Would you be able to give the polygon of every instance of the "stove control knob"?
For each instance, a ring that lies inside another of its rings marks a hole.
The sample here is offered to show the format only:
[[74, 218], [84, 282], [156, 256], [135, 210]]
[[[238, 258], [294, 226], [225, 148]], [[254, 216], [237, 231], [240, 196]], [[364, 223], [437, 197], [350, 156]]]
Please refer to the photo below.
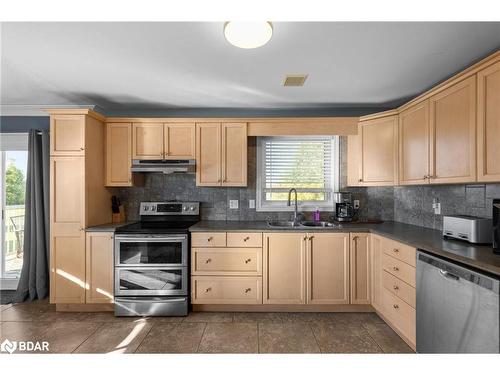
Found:
[[188, 207], [187, 206], [183, 206], [183, 211], [187, 211], [188, 209]]
[[190, 206], [190, 210], [193, 211], [195, 210], [195, 207], [194, 206]]
[[149, 206], [144, 206], [144, 210], [147, 211], [149, 210]]
[[151, 210], [154, 211], [156, 211], [156, 206], [151, 206]]

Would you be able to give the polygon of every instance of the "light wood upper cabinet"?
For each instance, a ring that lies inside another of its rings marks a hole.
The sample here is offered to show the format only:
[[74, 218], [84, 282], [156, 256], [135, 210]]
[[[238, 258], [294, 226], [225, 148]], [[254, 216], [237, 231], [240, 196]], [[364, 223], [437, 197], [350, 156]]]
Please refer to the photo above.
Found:
[[222, 148], [221, 127], [221, 123], [198, 123], [196, 126], [196, 165], [196, 186], [220, 186], [222, 182], [221, 173], [221, 163], [222, 157], [221, 152]]
[[196, 182], [197, 186], [247, 186], [247, 123], [196, 123]]
[[222, 123], [222, 186], [247, 186], [247, 123]]
[[347, 138], [347, 186], [358, 186], [360, 182], [360, 178], [359, 159], [360, 150], [359, 139], [359, 135], [348, 135]]
[[370, 291], [371, 293], [370, 278], [371, 273], [370, 266], [370, 237], [369, 233], [351, 233], [350, 236], [350, 281], [351, 289], [350, 297], [351, 304], [370, 304]]
[[132, 175], [131, 171], [132, 153], [132, 123], [108, 123], [106, 126], [106, 186], [132, 186]]
[[431, 149], [430, 184], [476, 182], [476, 77], [472, 76], [438, 93], [430, 98], [430, 131]]
[[263, 275], [263, 304], [304, 304], [306, 301], [306, 233], [265, 233], [264, 238]]
[[429, 160], [430, 152], [429, 146], [430, 142], [429, 103], [429, 99], [406, 109], [399, 114], [399, 183], [402, 185], [421, 184], [425, 184], [429, 183], [429, 170], [430, 164]]
[[307, 304], [349, 304], [349, 233], [309, 233], [307, 237]]
[[50, 282], [51, 291], [50, 296], [51, 303], [85, 303], [85, 234], [84, 230], [85, 224], [85, 158], [81, 157], [58, 156], [51, 157], [50, 180], [50, 202], [51, 206], [50, 213], [50, 269], [51, 273]]
[[383, 243], [383, 238], [377, 235], [371, 234], [370, 259], [370, 270], [371, 275], [370, 279], [371, 299], [371, 303], [373, 307], [379, 311], [383, 312], [383, 304], [382, 297], [383, 281], [382, 277], [383, 273], [382, 265]]
[[478, 102], [477, 115], [477, 180], [481, 182], [487, 182], [500, 181], [500, 61], [480, 71], [477, 75], [477, 104]]
[[113, 280], [113, 267], [114, 263], [113, 256], [113, 232], [90, 232], [86, 234], [86, 282], [88, 287], [86, 291], [86, 303], [113, 303], [114, 299]]
[[164, 126], [164, 145], [165, 159], [195, 159], [196, 155], [195, 150], [196, 145], [195, 138], [195, 123], [166, 123]]
[[164, 155], [164, 123], [133, 123], [133, 133], [132, 137], [133, 141], [133, 159], [163, 159]]
[[393, 185], [397, 184], [398, 178], [398, 115], [389, 115], [383, 117], [366, 120], [359, 123], [359, 140], [360, 144], [359, 165], [360, 186], [380, 186]]
[[57, 156], [81, 156], [85, 154], [85, 115], [53, 115], [50, 119], [50, 127], [51, 131], [50, 140], [50, 155]]

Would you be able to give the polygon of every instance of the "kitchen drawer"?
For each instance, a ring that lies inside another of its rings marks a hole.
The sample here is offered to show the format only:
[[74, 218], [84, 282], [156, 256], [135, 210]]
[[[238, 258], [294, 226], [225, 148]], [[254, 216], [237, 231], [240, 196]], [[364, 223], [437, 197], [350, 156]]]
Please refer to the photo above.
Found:
[[255, 233], [233, 232], [227, 232], [227, 246], [230, 247], [262, 247], [262, 233]]
[[416, 310], [401, 299], [394, 295], [386, 289], [383, 289], [382, 294], [382, 306], [384, 315], [396, 328], [400, 330], [403, 335], [414, 344], [416, 340]]
[[389, 255], [406, 263], [414, 267], [416, 266], [416, 249], [410, 246], [394, 241], [390, 239], [384, 238], [383, 243], [383, 249], [384, 253]]
[[405, 263], [386, 254], [383, 254], [382, 262], [383, 266], [383, 269], [393, 275], [402, 280], [415, 288], [416, 271], [415, 267], [413, 267]]
[[196, 304], [262, 304], [262, 277], [256, 277], [220, 276], [192, 276], [191, 295], [191, 303]]
[[382, 283], [384, 287], [392, 293], [400, 298], [414, 308], [416, 307], [416, 293], [415, 288], [407, 284], [401, 280], [387, 272], [388, 271], [383, 271], [382, 279]]
[[193, 275], [251, 275], [253, 276], [262, 274], [262, 248], [192, 248], [191, 253], [191, 271]]
[[191, 247], [226, 247], [226, 232], [197, 232], [191, 234]]

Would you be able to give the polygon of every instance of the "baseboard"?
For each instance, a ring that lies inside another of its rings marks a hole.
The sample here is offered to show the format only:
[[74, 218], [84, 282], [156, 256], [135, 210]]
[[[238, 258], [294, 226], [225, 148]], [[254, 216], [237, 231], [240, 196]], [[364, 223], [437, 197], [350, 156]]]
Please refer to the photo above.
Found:
[[56, 304], [56, 311], [61, 312], [105, 312], [114, 311], [114, 304]]
[[198, 312], [279, 312], [374, 312], [374, 308], [370, 305], [291, 305], [272, 305], [268, 304], [258, 305], [252, 305], [236, 304], [232, 305], [212, 304], [192, 304], [192, 310]]

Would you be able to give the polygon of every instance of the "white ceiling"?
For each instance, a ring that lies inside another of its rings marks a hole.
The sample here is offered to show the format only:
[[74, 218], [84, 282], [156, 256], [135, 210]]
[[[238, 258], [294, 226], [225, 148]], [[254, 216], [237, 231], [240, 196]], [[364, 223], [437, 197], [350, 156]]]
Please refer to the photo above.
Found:
[[[314, 23], [302, 22], [274, 23], [274, 36], [266, 46], [252, 50], [239, 49], [227, 43], [222, 34], [223, 23], [170, 23], [2, 23], [1, 38], [1, 104], [3, 109], [38, 107], [43, 106], [97, 105], [108, 111], [139, 109], [200, 108], [295, 108], [383, 106], [414, 96], [500, 47], [500, 23]], [[309, 75], [304, 87], [282, 87], [284, 74], [305, 73]]]

